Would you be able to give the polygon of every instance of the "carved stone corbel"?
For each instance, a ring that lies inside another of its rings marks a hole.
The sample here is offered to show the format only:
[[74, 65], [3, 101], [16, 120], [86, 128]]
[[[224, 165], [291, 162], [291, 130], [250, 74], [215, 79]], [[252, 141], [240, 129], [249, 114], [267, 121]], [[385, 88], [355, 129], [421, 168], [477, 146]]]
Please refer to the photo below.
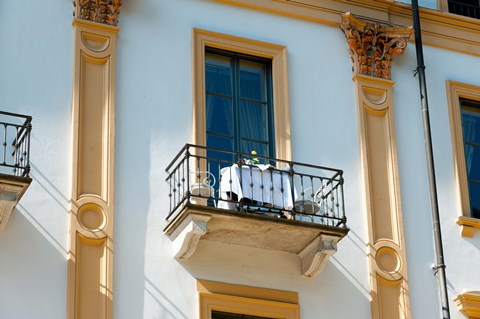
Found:
[[74, 17], [80, 19], [109, 25], [113, 26], [117, 26], [118, 22], [118, 17], [120, 13], [121, 0], [74, 0]]
[[191, 257], [194, 253], [197, 247], [199, 241], [201, 237], [207, 233], [208, 229], [207, 225], [211, 217], [207, 215], [191, 214], [186, 218], [178, 228], [179, 232], [177, 231], [172, 234], [173, 244], [173, 253], [175, 259], [187, 259]]
[[342, 17], [341, 27], [346, 37], [350, 55], [352, 60], [354, 74], [366, 75], [378, 78], [391, 79], [391, 64], [394, 55], [402, 55], [407, 46], [407, 42], [413, 31], [413, 27], [394, 27], [382, 24], [363, 21], [355, 17], [350, 13], [344, 13]]
[[17, 204], [30, 184], [31, 182], [31, 178], [25, 178], [6, 176], [0, 173], [0, 233], [5, 229], [8, 222], [11, 214]]
[[321, 235], [317, 237], [298, 254], [301, 261], [301, 272], [303, 276], [308, 277], [314, 277], [322, 272], [330, 256], [334, 254], [337, 250], [337, 243], [339, 239], [338, 237], [332, 236]]

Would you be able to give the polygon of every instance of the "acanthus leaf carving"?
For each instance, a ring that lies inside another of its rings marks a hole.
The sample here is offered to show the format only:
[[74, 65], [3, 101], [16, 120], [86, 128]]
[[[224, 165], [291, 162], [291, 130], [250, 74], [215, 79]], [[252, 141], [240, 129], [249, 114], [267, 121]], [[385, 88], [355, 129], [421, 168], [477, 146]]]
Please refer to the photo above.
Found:
[[94, 22], [115, 26], [118, 24], [118, 17], [120, 13], [121, 0], [75, 0], [74, 5], [75, 9], [74, 14], [77, 18]]
[[355, 17], [350, 13], [344, 13], [342, 17], [341, 27], [346, 37], [353, 65], [353, 72], [356, 74], [366, 75], [378, 78], [391, 79], [391, 65], [394, 55], [401, 56], [406, 48], [408, 39], [409, 39], [414, 28], [410, 27], [393, 27], [377, 23], [363, 21]]

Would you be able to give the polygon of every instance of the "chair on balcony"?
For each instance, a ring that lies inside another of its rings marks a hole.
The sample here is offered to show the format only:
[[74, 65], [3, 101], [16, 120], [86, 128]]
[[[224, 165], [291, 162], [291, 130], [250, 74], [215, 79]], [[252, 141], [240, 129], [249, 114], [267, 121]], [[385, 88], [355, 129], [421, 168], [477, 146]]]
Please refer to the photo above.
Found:
[[319, 215], [318, 212], [324, 209], [324, 200], [325, 198], [324, 193], [325, 189], [325, 185], [321, 186], [315, 193], [306, 191], [313, 189], [311, 187], [307, 188], [302, 192], [304, 195], [295, 201], [295, 209], [296, 213], [301, 215], [298, 220], [302, 220], [307, 217], [312, 223], [314, 220], [314, 215]]
[[[192, 196], [191, 201], [192, 203], [204, 206], [208, 206], [209, 200], [214, 203], [213, 199], [215, 194], [215, 190], [214, 188], [216, 181], [215, 176], [211, 172], [207, 171], [195, 171], [190, 173], [194, 175], [193, 181], [190, 185], [190, 191]], [[215, 204], [212, 205], [215, 206]]]

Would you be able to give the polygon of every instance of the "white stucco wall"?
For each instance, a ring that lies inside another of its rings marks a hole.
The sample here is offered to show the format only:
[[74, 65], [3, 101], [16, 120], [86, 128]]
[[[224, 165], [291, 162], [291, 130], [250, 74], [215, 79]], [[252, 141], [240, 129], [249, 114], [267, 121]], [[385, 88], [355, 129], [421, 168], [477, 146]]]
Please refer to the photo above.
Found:
[[[197, 319], [196, 278], [299, 292], [302, 319], [335, 318], [370, 318], [368, 264], [366, 256], [367, 234], [364, 192], [360, 166], [357, 119], [350, 62], [344, 37], [339, 28], [229, 6], [203, 0], [161, 1], [125, 1], [120, 18], [117, 63], [115, 190], [115, 253], [114, 318], [119, 319], [144, 318]], [[250, 248], [201, 242], [195, 255], [188, 261], [179, 263], [172, 258], [170, 239], [163, 235], [168, 206], [168, 190], [164, 169], [184, 144], [192, 141], [192, 77], [191, 36], [194, 27], [287, 46], [293, 158], [298, 161], [344, 169], [346, 209], [350, 234], [338, 244], [338, 250], [319, 277], [307, 280], [299, 275], [299, 260], [294, 255]], [[70, 2], [20, 0], [0, 3], [0, 43], [6, 44], [0, 47], [0, 109], [33, 115], [32, 152], [32, 184], [13, 214], [6, 230], [0, 234], [0, 318], [66, 318], [66, 263], [71, 166], [71, 113], [73, 44], [72, 7]], [[394, 58], [393, 70], [396, 131], [411, 304], [412, 318], [437, 318], [439, 311], [436, 282], [431, 269], [434, 259], [429, 196], [418, 85], [412, 71], [416, 66], [414, 44], [410, 43], [404, 56]], [[447, 272], [451, 299], [464, 290], [480, 290], [480, 278], [472, 271], [480, 262], [480, 236], [468, 240], [461, 237], [455, 219], [460, 213], [459, 200], [454, 189], [453, 161], [445, 86], [446, 79], [480, 85], [478, 58], [425, 46], [430, 109]], [[463, 318], [452, 303], [452, 318]], [[432, 6], [434, 1], [424, 1], [421, 5]]]
[[71, 149], [72, 47], [71, 2], [18, 0], [20, 1], [0, 1], [0, 86], [0, 110], [32, 115], [31, 156], [31, 171], [32, 183], [12, 214], [6, 230], [0, 234], [0, 318], [31, 319], [56, 319], [65, 318], [66, 308], [66, 263], [68, 228], [68, 199], [70, 195]]
[[[432, 267], [436, 261], [432, 243], [433, 236], [430, 200], [423, 134], [423, 126], [420, 97], [417, 78], [413, 78], [413, 71], [416, 67], [415, 45], [411, 42], [405, 56], [396, 59], [392, 78], [395, 82], [395, 114], [402, 199], [408, 259], [412, 311], [422, 317], [426, 317], [425, 295], [435, 296], [436, 282], [432, 283]], [[461, 213], [459, 200], [455, 182], [446, 87], [446, 81], [450, 80], [479, 85], [477, 74], [480, 70], [478, 58], [450, 51], [424, 46], [429, 108], [436, 173], [438, 198], [447, 276], [448, 289], [452, 318], [463, 318], [452, 301], [457, 295], [465, 291], [479, 290], [480, 280], [471, 266], [480, 263], [480, 244], [478, 234], [472, 239], [462, 238], [455, 220]]]
[[[277, 289], [291, 290], [299, 292], [302, 318], [317, 318], [320, 312], [327, 318], [370, 318], [366, 252], [366, 227], [363, 208], [364, 203], [361, 185], [358, 140], [350, 62], [341, 29], [204, 1], [145, 1], [142, 6], [128, 1], [123, 8], [122, 30], [119, 37], [118, 71], [116, 188], [117, 194], [129, 192], [130, 196], [116, 196], [116, 296], [115, 313], [117, 318], [133, 318], [140, 314], [147, 318], [195, 318], [197, 310], [195, 278], [205, 279]], [[351, 234], [339, 244], [339, 251], [320, 277], [312, 280], [302, 278], [299, 273], [299, 260], [295, 255], [210, 243], [201, 243], [196, 254], [187, 262], [178, 263], [171, 256], [171, 241], [163, 235], [164, 219], [168, 211], [168, 187], [163, 170], [185, 142], [191, 142], [192, 100], [191, 34], [194, 27], [284, 45], [288, 48], [293, 160], [345, 169], [347, 209]], [[350, 307], [331, 307], [340, 300], [350, 303]], [[327, 59], [340, 56], [345, 59]], [[131, 131], [140, 133], [132, 136]]]
[[[144, 141], [130, 136], [130, 142], [118, 147], [117, 184], [134, 191], [129, 185], [142, 185], [133, 197], [149, 196], [150, 202], [145, 216], [130, 213], [140, 212], [128, 198], [117, 199], [117, 234], [134, 232], [136, 239], [129, 239], [145, 248], [144, 273], [137, 267], [139, 260], [126, 258], [131, 254], [140, 255], [132, 244], [127, 252], [117, 251], [117, 315], [128, 319], [141, 308], [147, 317], [167, 311], [173, 317], [194, 317], [196, 301], [194, 279], [199, 278], [272, 288], [299, 291], [303, 318], [318, 318], [318, 313], [324, 313], [326, 318], [369, 317], [367, 262], [365, 257], [366, 229], [363, 187], [360, 174], [357, 124], [349, 59], [342, 33], [339, 29], [268, 14], [201, 1], [182, 1], [166, 6], [161, 2], [150, 1], [143, 7], [127, 3], [123, 9], [128, 18], [123, 20], [119, 54], [122, 68], [119, 72], [119, 97], [117, 124], [119, 140], [128, 139], [127, 126], [144, 132]], [[167, 186], [163, 182], [164, 175], [160, 172], [184, 143], [191, 140], [191, 28], [199, 28], [281, 44], [288, 47], [293, 156], [295, 160], [342, 168], [345, 172], [347, 213], [351, 232], [339, 245], [339, 250], [320, 277], [311, 281], [298, 277], [296, 256], [238, 247], [231, 247], [210, 243], [201, 243], [198, 253], [190, 261], [179, 264], [169, 256], [170, 242], [161, 232], [166, 211]], [[434, 262], [429, 197], [417, 79], [412, 76], [416, 63], [412, 42], [404, 57], [395, 58], [393, 73], [395, 82], [395, 114], [407, 249], [412, 312], [413, 318], [437, 318], [439, 311], [436, 280], [430, 268]], [[476, 71], [470, 67], [476, 58], [430, 48], [426, 48], [426, 59], [436, 61], [435, 73], [428, 72], [433, 97], [429, 103], [443, 105], [443, 109], [432, 110], [434, 144], [437, 157], [439, 189], [447, 263], [450, 258], [453, 265], [448, 265], [450, 287], [480, 286], [467, 280], [469, 275], [460, 270], [470, 254], [478, 255], [478, 246], [461, 238], [454, 220], [458, 214], [458, 198], [452, 197], [453, 169], [446, 102], [445, 79], [462, 77], [466, 82], [472, 82]], [[148, 186], [144, 178], [131, 172], [129, 165], [150, 166]], [[329, 306], [340, 297], [353, 305], [332, 310]], [[132, 307], [131, 296], [123, 291], [131, 286], [139, 292]], [[144, 120], [137, 123], [130, 122], [140, 108], [145, 113]], [[463, 318], [452, 304], [452, 318]], [[143, 275], [146, 279], [144, 288], [136, 281]], [[137, 90], [131, 90], [132, 83], [143, 83]], [[147, 144], [150, 148], [149, 160], [144, 159]], [[448, 69], [441, 62], [444, 58], [452, 63]], [[129, 157], [131, 150], [137, 150], [139, 156]], [[456, 249], [459, 245], [465, 246], [465, 254]], [[146, 48], [139, 57], [138, 47]], [[141, 226], [133, 231], [129, 224]], [[165, 89], [165, 78], [171, 84]], [[123, 71], [129, 78], [121, 79]], [[468, 76], [462, 70], [469, 69]], [[167, 141], [161, 136], [169, 136]]]

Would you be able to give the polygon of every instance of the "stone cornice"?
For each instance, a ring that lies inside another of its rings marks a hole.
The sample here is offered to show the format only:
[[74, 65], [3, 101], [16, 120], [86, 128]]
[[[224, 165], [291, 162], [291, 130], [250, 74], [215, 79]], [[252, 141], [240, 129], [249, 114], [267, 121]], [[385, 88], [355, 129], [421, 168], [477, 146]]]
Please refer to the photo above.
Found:
[[412, 33], [413, 28], [394, 27], [382, 24], [365, 21], [357, 18], [350, 13], [344, 13], [342, 17], [341, 29], [344, 31], [352, 60], [354, 75], [360, 74], [389, 80], [391, 77], [391, 64], [394, 55], [402, 55], [407, 46], [407, 42]]
[[74, 0], [74, 17], [80, 19], [112, 26], [117, 26], [118, 22], [118, 17], [120, 13], [121, 0]]
[[[394, 25], [412, 25], [411, 5], [388, 0], [299, 0], [294, 2], [286, 0], [210, 0], [228, 4], [295, 18], [339, 27], [341, 21], [339, 17], [342, 13], [349, 12], [367, 19]], [[427, 8], [420, 8], [420, 14], [422, 26], [422, 36], [424, 45], [429, 45], [476, 56], [480, 56], [480, 19], [475, 19]]]

